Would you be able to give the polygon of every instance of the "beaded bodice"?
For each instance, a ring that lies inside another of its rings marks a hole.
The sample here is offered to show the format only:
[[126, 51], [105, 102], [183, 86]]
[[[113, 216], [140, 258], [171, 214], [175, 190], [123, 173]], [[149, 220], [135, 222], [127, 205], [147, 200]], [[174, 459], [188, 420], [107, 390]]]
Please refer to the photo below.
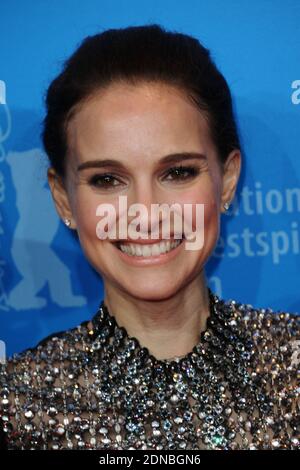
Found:
[[209, 289], [210, 313], [205, 330], [199, 334], [198, 344], [184, 357], [171, 360], [157, 360], [136, 338], [130, 337], [125, 328], [120, 326], [102, 301], [97, 312], [90, 322], [86, 321], [77, 327], [48, 337], [37, 346], [15, 355], [0, 367], [0, 415], [8, 449], [182, 449], [299, 449], [299, 384], [297, 377], [300, 344], [299, 315], [260, 309], [231, 300], [225, 302]]

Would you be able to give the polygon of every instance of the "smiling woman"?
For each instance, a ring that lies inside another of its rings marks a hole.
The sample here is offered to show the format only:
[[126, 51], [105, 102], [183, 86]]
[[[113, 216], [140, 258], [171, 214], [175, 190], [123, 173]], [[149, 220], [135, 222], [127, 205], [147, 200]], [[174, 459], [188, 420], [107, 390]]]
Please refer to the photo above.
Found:
[[[62, 71], [53, 81], [48, 89], [43, 134], [44, 147], [49, 157], [48, 181], [57, 211], [68, 227], [76, 231], [83, 253], [103, 279], [105, 295], [92, 319], [73, 329], [50, 336], [38, 345], [11, 358], [0, 369], [1, 398], [0, 409], [6, 446], [13, 449], [276, 449], [295, 449], [299, 446], [297, 430], [297, 393], [295, 349], [299, 335], [299, 317], [285, 312], [275, 312], [221, 299], [211, 291], [207, 284], [205, 268], [219, 238], [221, 213], [226, 211], [235, 194], [241, 168], [241, 148], [232, 108], [231, 94], [226, 81], [213, 62], [207, 49], [191, 36], [166, 30], [155, 24], [108, 30], [86, 39], [65, 63]], [[110, 206], [115, 225], [118, 230], [122, 220], [139, 227], [137, 238], [117, 230], [117, 238], [100, 239], [97, 235], [98, 205]], [[203, 206], [203, 244], [197, 250], [188, 250], [187, 236], [176, 216], [186, 204], [192, 207], [186, 218], [191, 230], [197, 229], [198, 206]], [[168, 234], [163, 231], [167, 210], [153, 218], [151, 208], [155, 204], [177, 207], [178, 212], [168, 219]], [[145, 208], [137, 222], [130, 210], [136, 203]], [[126, 198], [126, 210], [119, 203], [121, 198]]]

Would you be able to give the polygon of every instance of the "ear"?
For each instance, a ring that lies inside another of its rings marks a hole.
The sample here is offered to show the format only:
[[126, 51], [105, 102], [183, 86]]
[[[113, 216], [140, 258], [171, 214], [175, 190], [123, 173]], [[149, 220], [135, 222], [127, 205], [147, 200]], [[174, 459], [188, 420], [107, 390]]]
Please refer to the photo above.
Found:
[[66, 218], [70, 220], [72, 224], [68, 227], [76, 230], [76, 225], [75, 221], [73, 217], [68, 195], [64, 181], [62, 179], [56, 172], [51, 166], [47, 172], [48, 182], [57, 211], [62, 220]]
[[239, 149], [234, 149], [228, 156], [223, 166], [223, 184], [221, 204], [221, 212], [226, 212], [223, 206], [226, 202], [230, 204], [234, 197], [236, 190], [241, 170], [241, 153]]

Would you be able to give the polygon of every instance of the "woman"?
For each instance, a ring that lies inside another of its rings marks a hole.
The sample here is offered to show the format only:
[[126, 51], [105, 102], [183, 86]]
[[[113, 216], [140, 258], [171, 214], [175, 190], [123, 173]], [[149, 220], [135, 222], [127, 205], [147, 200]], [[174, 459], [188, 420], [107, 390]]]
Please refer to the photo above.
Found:
[[[1, 372], [1, 412], [5, 444], [12, 449], [261, 449], [298, 449], [296, 378], [299, 325], [298, 316], [220, 299], [207, 285], [204, 269], [219, 237], [220, 214], [227, 210], [236, 190], [241, 166], [241, 151], [228, 85], [210, 57], [209, 52], [195, 39], [186, 35], [167, 31], [157, 25], [108, 30], [85, 40], [65, 64], [63, 71], [50, 85], [46, 99], [47, 110], [43, 132], [43, 142], [50, 161], [48, 180], [57, 211], [68, 227], [77, 233], [84, 254], [104, 280], [104, 298], [92, 319], [73, 329], [50, 336], [37, 346], [9, 359]], [[164, 218], [148, 216], [153, 204], [177, 204], [177, 215], [186, 203], [194, 208], [187, 220], [191, 232], [197, 227], [197, 210], [204, 206], [203, 243], [196, 249], [187, 249], [189, 231], [178, 236], [178, 219], [173, 218], [168, 239], [162, 232]], [[147, 209], [139, 220], [139, 237], [114, 235], [113, 229], [126, 213], [126, 228], [134, 221], [119, 205], [122, 195], [129, 206], [137, 202]], [[98, 206], [110, 205], [108, 237], [100, 230]], [[150, 238], [154, 226], [158, 235]]]

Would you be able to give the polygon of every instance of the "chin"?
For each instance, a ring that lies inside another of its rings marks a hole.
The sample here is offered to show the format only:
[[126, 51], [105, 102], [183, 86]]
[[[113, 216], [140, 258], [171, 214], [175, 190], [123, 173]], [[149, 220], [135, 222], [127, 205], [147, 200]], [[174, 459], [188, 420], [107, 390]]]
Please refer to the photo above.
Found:
[[150, 283], [152, 282], [142, 283], [135, 282], [130, 285], [124, 285], [120, 288], [130, 296], [140, 300], [151, 301], [155, 301], [166, 300], [174, 296], [180, 289], [178, 282], [174, 283], [174, 282], [170, 283], [170, 281], [165, 284], [156, 280], [156, 282]]
[[155, 291], [151, 292], [147, 291], [143, 292], [131, 292], [130, 295], [135, 298], [140, 300], [147, 301], [163, 301], [173, 297], [176, 293], [176, 291], [169, 292], [167, 291], [159, 293], [160, 292]]

